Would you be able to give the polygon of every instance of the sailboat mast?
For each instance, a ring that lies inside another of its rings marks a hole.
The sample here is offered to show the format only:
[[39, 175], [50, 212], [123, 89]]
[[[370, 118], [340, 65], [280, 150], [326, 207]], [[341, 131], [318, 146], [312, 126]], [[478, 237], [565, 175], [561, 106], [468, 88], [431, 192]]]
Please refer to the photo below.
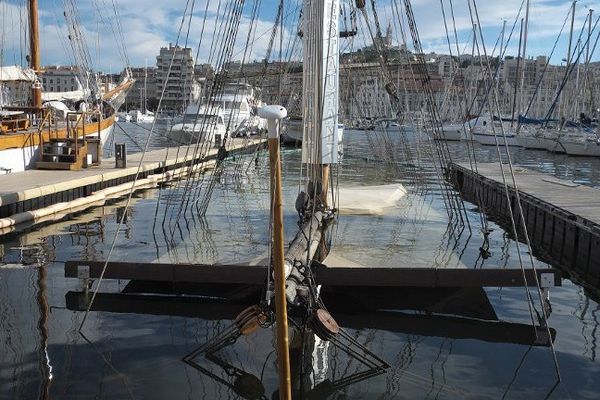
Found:
[[[569, 68], [571, 64], [571, 52], [573, 32], [574, 26], [574, 22], [576, 3], [577, 0], [573, 0], [571, 10], [571, 18], [569, 36], [567, 52], [566, 57], [566, 74], [568, 74]], [[560, 94], [559, 106], [559, 110], [562, 105], [562, 110], [560, 113], [561, 119], [565, 118], [565, 111], [564, 98], [564, 94], [562, 91]], [[562, 130], [562, 125], [561, 128]]]
[[[590, 60], [589, 49], [591, 38], [592, 23], [592, 19], [593, 9], [589, 10], [588, 30], [588, 34], [586, 52], [586, 62], [585, 75], [584, 88], [583, 92], [584, 94], [584, 98], [583, 103], [585, 108], [585, 98], [588, 86], [589, 76], [589, 66]], [[590, 95], [590, 101], [589, 108], [586, 110], [593, 112], [591, 94]], [[592, 91], [590, 89], [590, 94]]]
[[[526, 5], [525, 19], [523, 29], [523, 46], [522, 53], [523, 63], [520, 80], [519, 106], [518, 110], [519, 114], [523, 114], [524, 110], [520, 110], [522, 106], [523, 108], [525, 103], [524, 98], [524, 90], [525, 76], [527, 68], [527, 56], [526, 54], [527, 44], [528, 22], [529, 18], [530, 2], [531, 1], [527, 0]], [[519, 124], [517, 124], [517, 129], [519, 129]]]
[[[507, 20], [503, 20], [503, 24], [501, 32], [501, 35], [500, 50], [499, 52], [498, 63], [500, 67], [502, 65], [503, 57], [505, 35], [506, 21]], [[500, 80], [499, 73], [496, 79], [496, 91], [499, 93]]]
[[515, 78], [514, 82], [513, 99], [512, 109], [511, 122], [511, 127], [513, 126], [515, 117], [515, 112], [518, 108], [517, 102], [518, 98], [517, 95], [517, 91], [519, 72], [521, 57], [522, 40], [523, 34], [523, 19], [521, 19], [520, 24], [520, 34], [518, 48], [518, 52], [516, 70]]
[[573, 0], [572, 5], [572, 10], [569, 36], [567, 54], [566, 58], [566, 62], [567, 70], [570, 65], [571, 61], [571, 53], [572, 41], [574, 25], [574, 21], [576, 4], [577, 0]]
[[[38, 0], [29, 0], [30, 32], [30, 66], [37, 74], [41, 69], [41, 61], [39, 43], [38, 7]], [[33, 107], [41, 108], [42, 104], [42, 99], [41, 86], [38, 80], [33, 85], [32, 93], [33, 103]]]
[[144, 89], [143, 106], [143, 113], [146, 114], [147, 106], [147, 59], [145, 59], [144, 76]]

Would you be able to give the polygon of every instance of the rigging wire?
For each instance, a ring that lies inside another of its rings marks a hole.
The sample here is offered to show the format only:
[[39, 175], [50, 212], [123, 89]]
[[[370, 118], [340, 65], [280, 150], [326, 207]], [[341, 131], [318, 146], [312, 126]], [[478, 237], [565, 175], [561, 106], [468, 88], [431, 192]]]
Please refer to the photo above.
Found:
[[[510, 150], [506, 140], [506, 136], [502, 122], [500, 119], [500, 128], [504, 142], [508, 165], [516, 202], [518, 213], [525, 242], [527, 246], [528, 253], [531, 266], [534, 272], [534, 279], [536, 286], [538, 298], [540, 302], [543, 319], [541, 322], [548, 338], [550, 343], [557, 380], [561, 382], [561, 375], [559, 366], [550, 329], [547, 323], [548, 316], [541, 290], [530, 241], [525, 221], [519, 190], [514, 173]], [[472, 0], [472, 8], [470, 0], [468, 3], [470, 16], [473, 23], [476, 19], [478, 26], [478, 33], [481, 38], [481, 46], [486, 62], [486, 70], [491, 78], [491, 70], [487, 56], [485, 44], [483, 37], [476, 0]], [[513, 215], [512, 206], [509, 200], [508, 204], [513, 233], [517, 244], [517, 253], [525, 284], [527, 284], [520, 248], [518, 242], [517, 226]], [[508, 197], [509, 191], [504, 172], [504, 168], [500, 156], [500, 146], [495, 132], [493, 132], [495, 138], [497, 151], [499, 158], [499, 163], [501, 170], [505, 192]], [[496, 91], [494, 87], [493, 94], [494, 106], [499, 115], [500, 113], [497, 89]], [[526, 285], [526, 292], [528, 299], [528, 303], [531, 307], [534, 306], [532, 297]], [[494, 129], [494, 123], [491, 128]]]
[[[156, 119], [152, 125], [151, 130], [147, 137], [141, 157], [137, 167], [136, 173], [124, 207], [124, 211], [119, 221], [108, 253], [101, 272], [98, 278], [98, 282], [86, 309], [85, 313], [78, 330], [81, 333], [101, 285], [107, 268], [115, 248], [118, 237], [125, 220], [131, 201], [136, 183], [140, 175], [142, 167], [149, 145], [156, 122]], [[159, 108], [163, 100], [166, 87], [166, 83], [161, 93], [158, 104]], [[183, 26], [184, 18], [182, 18], [177, 36], [178, 40]], [[189, 0], [186, 0], [186, 10], [189, 5]]]

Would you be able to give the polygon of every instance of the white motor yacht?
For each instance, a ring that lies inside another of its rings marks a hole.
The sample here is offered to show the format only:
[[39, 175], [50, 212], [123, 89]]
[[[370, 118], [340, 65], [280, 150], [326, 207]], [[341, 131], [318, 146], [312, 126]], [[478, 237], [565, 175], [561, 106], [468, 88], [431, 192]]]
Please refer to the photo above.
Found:
[[205, 106], [201, 106], [197, 104], [190, 104], [186, 109], [182, 122], [174, 124], [170, 130], [170, 138], [180, 144], [193, 144], [199, 142], [214, 141], [216, 135], [220, 135], [221, 139], [225, 137], [226, 129], [224, 114], [222, 109], [213, 105]]
[[262, 104], [257, 98], [253, 87], [250, 84], [234, 82], [225, 85], [221, 94], [210, 99], [210, 103], [221, 108], [223, 113], [226, 129], [231, 137], [244, 136], [248, 136], [257, 134], [266, 127], [264, 120], [259, 118], [256, 111]]

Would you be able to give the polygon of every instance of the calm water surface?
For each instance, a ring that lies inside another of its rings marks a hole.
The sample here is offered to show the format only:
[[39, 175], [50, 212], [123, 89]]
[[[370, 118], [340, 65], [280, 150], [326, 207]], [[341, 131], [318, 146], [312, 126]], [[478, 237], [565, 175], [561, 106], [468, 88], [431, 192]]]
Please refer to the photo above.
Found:
[[[0, 399], [56, 398], [219, 399], [236, 398], [248, 393], [234, 386], [242, 370], [260, 379], [266, 398], [275, 397], [277, 378], [271, 328], [241, 339], [221, 354], [232, 369], [207, 362], [203, 365], [211, 374], [201, 373], [180, 360], [231, 323], [224, 318], [184, 318], [167, 307], [152, 315], [124, 306], [129, 312], [91, 312], [81, 335], [77, 332], [84, 313], [67, 309], [66, 293], [82, 289], [78, 280], [64, 278], [64, 261], [74, 259], [105, 260], [125, 207], [123, 198], [54, 223], [0, 236]], [[383, 374], [346, 386], [321, 384], [321, 392], [309, 391], [311, 398], [392, 399], [516, 398], [591, 399], [600, 398], [600, 365], [597, 360], [600, 308], [595, 296], [566, 279], [562, 287], [551, 290], [552, 312], [548, 323], [556, 332], [555, 348], [562, 379], [558, 385], [550, 348], [492, 341], [474, 325], [412, 312], [357, 315], [358, 325], [348, 330], [356, 339], [392, 366]], [[404, 183], [410, 194], [382, 216], [341, 216], [330, 232], [334, 253], [357, 263], [394, 266], [421, 265], [478, 267], [495, 266], [518, 267], [517, 246], [502, 229], [490, 222], [490, 257], [482, 261], [478, 251], [483, 243], [480, 218], [473, 204], [466, 204], [472, 232], [452, 235], [435, 171], [428, 163], [402, 164], [397, 140], [379, 134], [347, 131], [343, 161], [335, 175], [340, 187]], [[198, 217], [194, 206], [179, 210], [186, 193], [201, 193], [192, 200], [204, 198], [210, 179], [185, 181], [161, 188], [135, 193], [111, 260], [215, 263], [244, 262], [268, 255], [268, 163], [263, 153], [256, 164], [251, 156], [229, 159], [221, 175], [215, 176], [214, 189], [205, 217]], [[600, 186], [600, 160], [513, 149], [514, 163], [586, 185]], [[524, 288], [487, 289], [482, 304], [490, 304], [499, 320], [511, 324], [487, 325], [485, 332], [532, 324]], [[284, 150], [286, 241], [294, 236], [297, 218], [292, 206], [300, 183], [299, 150]], [[321, 359], [328, 359], [327, 367], [318, 369], [317, 382], [338, 380], [364, 370], [361, 365], [332, 348], [319, 352]], [[117, 129], [114, 142], [127, 142], [131, 152], [143, 146], [147, 130], [123, 123], [127, 136]], [[396, 163], [379, 161], [368, 143], [386, 141]], [[453, 160], [468, 160], [468, 150], [464, 143], [448, 144]], [[497, 161], [495, 148], [475, 147], [478, 162]], [[127, 281], [105, 281], [100, 292], [117, 293], [126, 287]], [[197, 304], [199, 312], [219, 311], [223, 305]], [[169, 145], [162, 135], [152, 139], [150, 149]], [[412, 147], [412, 151], [427, 154], [427, 148]], [[385, 317], [397, 322], [385, 325]]]

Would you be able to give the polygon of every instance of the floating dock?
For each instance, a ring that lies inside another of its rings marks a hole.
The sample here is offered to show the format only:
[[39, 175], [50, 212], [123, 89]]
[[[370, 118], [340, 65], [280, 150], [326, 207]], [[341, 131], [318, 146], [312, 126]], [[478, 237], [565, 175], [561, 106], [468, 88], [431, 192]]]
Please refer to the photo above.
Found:
[[[102, 165], [76, 171], [34, 170], [0, 175], [0, 218], [4, 218], [54, 205], [58, 203], [67, 202], [80, 198], [90, 196], [99, 191], [111, 187], [134, 181], [142, 155], [142, 153], [127, 154], [127, 168], [115, 168], [115, 158], [104, 159]], [[172, 147], [146, 152], [139, 173], [138, 179], [143, 179], [152, 175], [214, 160], [218, 157], [219, 149], [214, 147], [200, 154], [195, 154], [196, 145], [188, 146]], [[266, 140], [259, 138], [232, 138], [227, 141], [227, 154], [252, 152], [265, 144]]]
[[[417, 334], [462, 338], [472, 338], [493, 342], [505, 342], [548, 347], [557, 333], [550, 327], [550, 338], [542, 328], [523, 324], [500, 322], [482, 287], [513, 287], [533, 284], [536, 272], [539, 281], [546, 284], [545, 288], [562, 285], [560, 274], [555, 270], [524, 270], [526, 281], [520, 269], [413, 268], [407, 267], [328, 267], [318, 263], [313, 265], [315, 282], [323, 287], [321, 293], [330, 311], [334, 312], [342, 326], [353, 328], [365, 327]], [[92, 282], [100, 277], [105, 266], [104, 261], [72, 260], [65, 263], [65, 278], [80, 278], [84, 291], [69, 291], [65, 297], [67, 309], [84, 312], [89, 306], [92, 311], [184, 316], [214, 320], [219, 319], [233, 320], [240, 311], [261, 301], [268, 273], [267, 265], [237, 265], [175, 264], [124, 262], [108, 262], [102, 279], [130, 280], [121, 293], [97, 292], [94, 304], [90, 304]], [[428, 316], [404, 314], [398, 310], [416, 310], [424, 312]]]
[[[600, 190], [578, 184], [520, 167], [514, 168], [516, 181], [521, 200], [525, 222], [532, 247], [535, 256], [574, 275], [579, 280], [595, 288], [600, 288]], [[518, 227], [519, 239], [523, 240], [523, 230], [516, 200], [516, 191], [507, 165], [504, 165], [505, 178], [508, 185], [508, 199], [506, 193], [502, 174], [499, 163], [478, 163], [475, 172], [468, 163], [452, 163], [449, 169], [451, 181], [464, 198], [480, 207], [483, 211], [512, 234], [509, 203]]]

